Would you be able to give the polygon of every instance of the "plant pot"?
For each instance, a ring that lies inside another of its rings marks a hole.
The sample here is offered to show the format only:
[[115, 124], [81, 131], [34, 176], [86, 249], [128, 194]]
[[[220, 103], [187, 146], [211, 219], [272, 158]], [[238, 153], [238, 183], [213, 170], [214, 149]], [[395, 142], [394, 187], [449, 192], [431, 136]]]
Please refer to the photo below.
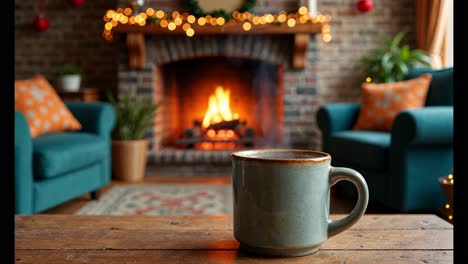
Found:
[[81, 75], [77, 74], [72, 74], [70, 75], [64, 75], [59, 77], [57, 81], [58, 81], [58, 87], [63, 90], [66, 91], [77, 91], [80, 89], [81, 83]]
[[139, 182], [143, 180], [145, 173], [146, 164], [147, 160], [148, 139], [142, 140], [112, 140], [112, 171], [113, 175], [116, 179], [128, 182]]

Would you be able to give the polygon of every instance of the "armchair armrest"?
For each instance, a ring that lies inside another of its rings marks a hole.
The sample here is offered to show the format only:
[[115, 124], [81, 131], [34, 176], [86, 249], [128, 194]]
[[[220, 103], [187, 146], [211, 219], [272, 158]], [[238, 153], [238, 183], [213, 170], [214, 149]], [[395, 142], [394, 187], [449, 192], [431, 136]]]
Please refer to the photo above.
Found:
[[351, 129], [356, 119], [359, 112], [360, 106], [358, 103], [335, 103], [321, 106], [317, 114], [317, 120], [319, 128], [321, 129], [324, 136], [328, 136], [338, 131], [347, 130]]
[[33, 168], [32, 155], [33, 157], [32, 148], [32, 140], [29, 126], [25, 118], [21, 112], [15, 110], [15, 136], [14, 140], [15, 174], [15, 213], [20, 214], [31, 214], [33, 211], [32, 205], [33, 185]]
[[110, 138], [110, 134], [114, 126], [116, 121], [116, 117], [115, 112], [112, 106], [108, 103], [101, 102], [97, 103], [70, 102], [65, 102], [66, 105], [82, 125], [82, 131], [93, 133]]
[[434, 106], [415, 109], [407, 110], [400, 113], [396, 118], [392, 127], [392, 145], [398, 144], [409, 145], [440, 144], [453, 144], [453, 128], [454, 124], [453, 115], [453, 106]]

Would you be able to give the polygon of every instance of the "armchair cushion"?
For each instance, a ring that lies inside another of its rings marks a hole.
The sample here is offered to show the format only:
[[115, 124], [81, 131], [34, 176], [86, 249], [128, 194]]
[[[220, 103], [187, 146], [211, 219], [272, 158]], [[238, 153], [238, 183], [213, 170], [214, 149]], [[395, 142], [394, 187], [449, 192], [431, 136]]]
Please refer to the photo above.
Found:
[[430, 82], [432, 78], [430, 74], [425, 74], [414, 79], [390, 83], [362, 83], [362, 106], [355, 125], [353, 126], [353, 130], [367, 130], [390, 131], [394, 120], [398, 113], [406, 109], [419, 108], [424, 106]]
[[28, 123], [32, 137], [34, 138], [39, 135], [47, 133], [69, 131], [77, 130], [81, 129], [81, 125], [65, 105], [49, 82], [41, 75], [37, 75], [30, 79], [20, 80], [15, 80], [15, 108], [24, 115]]
[[47, 178], [52, 178], [71, 171], [82, 168], [105, 159], [108, 155], [109, 149], [109, 143], [98, 136], [93, 134], [77, 132], [67, 132], [61, 133], [46, 134], [39, 136], [33, 140], [34, 177], [42, 179]]
[[429, 68], [414, 69], [408, 72], [404, 79], [410, 79], [415, 78], [423, 74], [430, 73], [432, 76], [432, 80], [430, 84], [425, 106], [453, 106], [454, 84], [454, 71], [453, 67], [444, 69], [436, 70]]
[[342, 131], [333, 134], [329, 139], [328, 146], [328, 151], [332, 156], [332, 160], [335, 159], [338, 161], [349, 163], [378, 170], [385, 170], [388, 164], [389, 150], [391, 138], [390, 133], [374, 131]]

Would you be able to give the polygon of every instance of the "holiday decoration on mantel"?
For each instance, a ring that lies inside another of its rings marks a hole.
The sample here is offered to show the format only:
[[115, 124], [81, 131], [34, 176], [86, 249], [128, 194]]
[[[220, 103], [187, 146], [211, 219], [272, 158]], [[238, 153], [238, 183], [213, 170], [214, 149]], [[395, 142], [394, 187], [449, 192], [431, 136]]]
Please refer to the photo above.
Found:
[[48, 20], [45, 16], [44, 11], [44, 4], [45, 0], [40, 0], [39, 5], [39, 12], [38, 16], [34, 19], [33, 23], [33, 27], [36, 31], [41, 32], [42, 32], [46, 31], [49, 27], [50, 24]]
[[371, 0], [359, 0], [356, 5], [358, 9], [361, 13], [365, 13], [371, 11], [373, 7], [373, 1]]
[[314, 24], [318, 23], [322, 23], [321, 32], [322, 38], [324, 42], [330, 42], [332, 38], [330, 32], [330, 27], [328, 24], [331, 16], [322, 14], [312, 15], [306, 6], [301, 6], [297, 12], [291, 13], [284, 11], [274, 14], [255, 15], [247, 11], [245, 12], [233, 11], [229, 20], [221, 16], [215, 16], [207, 15], [198, 17], [192, 14], [186, 12], [182, 13], [175, 11], [171, 13], [167, 13], [161, 10], [155, 10], [152, 8], [147, 8], [145, 12], [137, 13], [131, 8], [117, 8], [117, 10], [108, 10], [102, 19], [105, 21], [104, 27], [103, 36], [107, 41], [112, 41], [112, 29], [119, 24], [127, 24], [135, 26], [151, 26], [163, 28], [169, 31], [173, 31], [180, 26], [188, 37], [193, 37], [196, 33], [193, 25], [197, 25], [198, 28], [207, 26], [220, 27], [235, 25], [242, 25], [243, 31], [249, 31], [253, 27], [268, 24], [272, 24], [280, 26], [284, 24], [291, 28], [295, 27], [296, 25], [310, 23]]
[[75, 7], [79, 7], [83, 5], [85, 1], [86, 0], [70, 0], [70, 3]]

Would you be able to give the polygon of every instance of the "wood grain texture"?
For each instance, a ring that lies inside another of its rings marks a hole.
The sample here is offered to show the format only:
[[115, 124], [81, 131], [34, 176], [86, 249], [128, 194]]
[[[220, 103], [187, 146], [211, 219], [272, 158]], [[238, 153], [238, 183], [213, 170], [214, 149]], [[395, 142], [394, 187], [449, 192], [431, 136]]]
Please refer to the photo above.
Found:
[[[283, 263], [286, 259], [274, 258], [266, 258], [249, 255], [237, 250], [239, 245], [232, 235], [232, 215], [210, 216], [96, 216], [50, 215], [15, 215], [15, 255], [16, 263], [177, 263]], [[318, 253], [304, 257], [288, 258], [288, 263], [443, 263], [451, 263], [453, 259], [453, 226], [435, 215], [364, 215], [356, 225], [323, 243]], [[333, 219], [340, 218], [344, 215], [332, 215]]]
[[312, 263], [316, 264], [343, 263], [349, 264], [354, 262], [359, 264], [366, 263], [392, 264], [397, 263], [401, 264], [410, 263], [453, 263], [453, 251], [401, 251], [397, 250], [393, 251], [367, 251], [347, 250], [343, 251], [327, 250], [320, 250], [314, 254], [302, 257], [286, 258], [264, 258], [245, 254], [238, 251], [208, 250], [199, 250], [195, 251], [185, 250], [148, 250], [126, 251], [81, 250], [17, 250], [15, 255], [16, 263], [21, 264], [57, 264], [65, 263], [69, 264], [82, 263], [105, 264], [140, 263], [138, 264], [171, 263], [175, 264], [182, 263], [186, 264], [195, 263], [204, 263], [208, 264], [227, 263], [233, 264], [238, 263], [261, 264], [266, 263], [271, 264], [284, 263], [293, 264]]
[[[232, 215], [203, 216], [139, 216], [114, 216], [104, 215], [100, 216], [80, 215], [68, 216], [70, 215], [22, 215], [15, 217], [15, 225], [17, 229], [34, 229], [90, 229], [109, 229], [172, 230], [227, 229], [231, 229], [232, 223]], [[413, 229], [452, 229], [453, 225], [434, 215], [422, 215], [420, 214], [408, 215], [389, 214], [391, 215], [366, 215], [350, 228], [351, 230], [358, 229], [382, 230]], [[330, 216], [335, 220], [343, 217], [346, 215], [340, 214]]]
[[[238, 249], [238, 242], [234, 239], [232, 230], [215, 230], [211, 229], [189, 230], [118, 230], [110, 229], [17, 229], [15, 233], [15, 248], [20, 249], [129, 249], [135, 250], [142, 249]], [[453, 248], [453, 230], [411, 230], [378, 230], [348, 230], [327, 240], [321, 247], [325, 249], [408, 249], [418, 250], [439, 249], [447, 250]]]

